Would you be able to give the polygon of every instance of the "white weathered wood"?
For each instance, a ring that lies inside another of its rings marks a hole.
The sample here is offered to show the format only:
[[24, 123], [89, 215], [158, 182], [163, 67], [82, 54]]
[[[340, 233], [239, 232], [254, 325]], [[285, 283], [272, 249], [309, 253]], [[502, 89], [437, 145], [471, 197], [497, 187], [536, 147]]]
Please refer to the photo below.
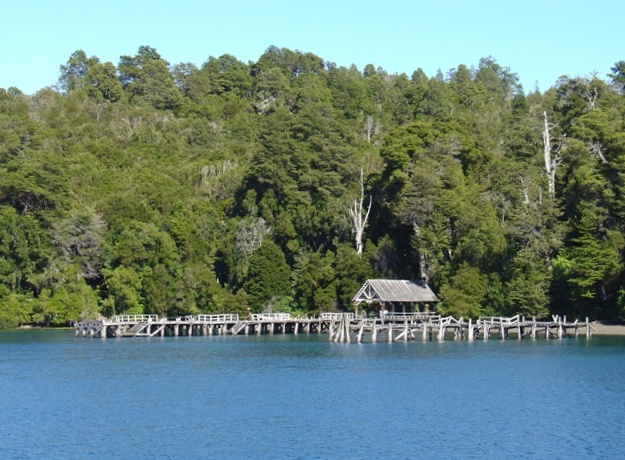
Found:
[[372, 204], [372, 198], [369, 196], [369, 204], [366, 212], [363, 218], [364, 208], [364, 175], [363, 170], [361, 167], [360, 178], [360, 199], [354, 199], [353, 206], [349, 209], [349, 213], [352, 219], [353, 231], [355, 235], [355, 242], [357, 253], [359, 257], [362, 255], [363, 247], [362, 241], [364, 232], [370, 212]]
[[[296, 335], [302, 332], [328, 333], [330, 341], [348, 343], [352, 340], [352, 331], [356, 341], [363, 342], [368, 337], [375, 343], [379, 330], [378, 321], [381, 321], [381, 326], [388, 334], [387, 338], [389, 342], [401, 340], [414, 340], [416, 331], [420, 331], [424, 341], [432, 338], [435, 326], [438, 333], [438, 340], [445, 340], [447, 328], [453, 328], [455, 340], [475, 340], [479, 333], [483, 333], [483, 339], [488, 341], [491, 328], [498, 329], [502, 339], [509, 339], [509, 330], [514, 328], [520, 340], [525, 334], [527, 328], [531, 329], [526, 333], [536, 340], [540, 329], [544, 328], [546, 340], [554, 337], [565, 338], [572, 328], [578, 338], [580, 326], [586, 327], [586, 335], [589, 339], [594, 330], [588, 318], [582, 324], [578, 319], [570, 324], [565, 316], [553, 315], [552, 321], [536, 321], [535, 315], [530, 322], [524, 316], [518, 315], [511, 317], [481, 317], [475, 322], [471, 319], [423, 315], [407, 312], [392, 318], [380, 319], [357, 318], [351, 313], [331, 313], [333, 320], [314, 319], [301, 317], [286, 319], [278, 313], [261, 321], [249, 319], [234, 321], [239, 315], [223, 315], [187, 316], [174, 319], [161, 318], [157, 321], [129, 322], [117, 323], [105, 318], [75, 323], [75, 337], [95, 337], [106, 338], [110, 329], [110, 335], [118, 337], [153, 337], [159, 335], [206, 336], [215, 333], [222, 335], [279, 333]], [[142, 315], [129, 315], [123, 319], [147, 319]], [[208, 320], [216, 320], [218, 316], [222, 322], [213, 322]]]

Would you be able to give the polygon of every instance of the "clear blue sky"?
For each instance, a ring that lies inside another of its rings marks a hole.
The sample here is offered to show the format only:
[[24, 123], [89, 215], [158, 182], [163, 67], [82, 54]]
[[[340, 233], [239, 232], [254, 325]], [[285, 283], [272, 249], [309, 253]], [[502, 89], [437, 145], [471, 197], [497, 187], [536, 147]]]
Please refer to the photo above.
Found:
[[191, 62], [200, 66], [211, 56], [230, 54], [245, 62], [256, 61], [270, 45], [313, 53], [340, 66], [356, 65], [361, 71], [368, 62], [384, 68], [390, 73], [411, 73], [420, 67], [431, 77], [440, 69], [445, 73], [458, 65], [477, 66], [480, 58], [490, 56], [519, 75], [526, 92], [533, 90], [536, 82], [541, 92], [551, 87], [561, 75], [588, 76], [594, 71], [605, 80], [615, 62], [625, 59], [625, 0], [375, 0], [318, 0], [304, 3], [293, 0], [178, 0], [172, 1], [148, 0], [0, 0], [0, 89], [15, 86], [29, 94], [58, 81], [60, 64], [65, 64], [70, 54], [79, 49], [117, 65], [121, 54], [134, 55], [141, 44], [153, 47], [170, 63]]

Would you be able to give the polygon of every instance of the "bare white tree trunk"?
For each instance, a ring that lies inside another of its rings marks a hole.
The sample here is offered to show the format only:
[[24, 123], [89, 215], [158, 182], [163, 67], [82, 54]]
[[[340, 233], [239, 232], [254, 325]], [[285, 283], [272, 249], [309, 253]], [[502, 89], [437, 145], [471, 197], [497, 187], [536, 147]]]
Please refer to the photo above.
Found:
[[553, 198], [555, 195], [555, 178], [557, 166], [560, 166], [560, 157], [556, 154], [552, 156], [552, 149], [551, 144], [550, 129], [548, 121], [547, 112], [544, 110], [544, 128], [543, 135], [545, 168], [548, 179], [548, 190], [549, 196]]
[[590, 144], [589, 149], [592, 155], [597, 158], [603, 163], [605, 164], [609, 164], [608, 160], [605, 157], [602, 150], [602, 146], [600, 142], [598, 141], [597, 141]]
[[523, 197], [524, 197], [523, 201], [525, 205], [529, 205], [530, 204], [529, 191], [528, 186], [525, 179], [520, 177], [520, 181], [522, 185], [522, 189]]
[[378, 129], [377, 123], [375, 121], [373, 117], [374, 116], [369, 115], [365, 118], [364, 125], [364, 133], [368, 143], [371, 143], [371, 138], [377, 133]]
[[349, 210], [352, 220], [355, 237], [356, 248], [358, 256], [362, 255], [363, 247], [362, 239], [363, 237], [364, 231], [372, 205], [372, 200], [369, 196], [369, 203], [365, 214], [364, 211], [364, 188], [363, 169], [361, 169], [360, 180], [360, 189], [361, 187], [360, 199], [354, 199], [353, 205]]
[[[429, 274], [427, 267], [428, 266], [427, 262], [427, 258], [426, 251], [421, 247], [419, 250], [419, 262], [420, 276], [423, 281], [428, 285], [430, 279]], [[414, 222], [413, 227], [415, 234], [418, 239], [420, 236], [420, 229], [418, 225]]]

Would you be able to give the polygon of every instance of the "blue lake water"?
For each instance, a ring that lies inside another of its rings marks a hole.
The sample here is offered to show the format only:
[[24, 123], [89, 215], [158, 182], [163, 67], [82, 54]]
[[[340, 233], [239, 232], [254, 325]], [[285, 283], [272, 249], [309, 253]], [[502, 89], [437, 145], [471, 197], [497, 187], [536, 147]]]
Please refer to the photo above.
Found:
[[268, 458], [310, 459], [357, 458], [625, 458], [625, 339], [600, 337], [556, 340], [529, 340], [339, 344], [327, 342], [327, 335], [91, 339], [75, 338], [72, 330], [0, 331], [0, 458]]

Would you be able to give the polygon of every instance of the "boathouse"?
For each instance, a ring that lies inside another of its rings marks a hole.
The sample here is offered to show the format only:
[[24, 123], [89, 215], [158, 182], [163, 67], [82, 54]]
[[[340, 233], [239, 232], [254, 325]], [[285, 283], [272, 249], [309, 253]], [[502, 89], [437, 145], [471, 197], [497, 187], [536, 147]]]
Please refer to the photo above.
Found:
[[423, 311], [431, 311], [435, 303], [439, 301], [437, 297], [425, 282], [420, 280], [400, 280], [372, 279], [366, 281], [352, 300], [357, 309], [362, 302], [369, 304], [377, 303], [380, 308], [380, 314], [384, 311], [394, 312], [402, 312], [411, 311], [414, 307], [418, 312], [420, 304], [423, 304]]

